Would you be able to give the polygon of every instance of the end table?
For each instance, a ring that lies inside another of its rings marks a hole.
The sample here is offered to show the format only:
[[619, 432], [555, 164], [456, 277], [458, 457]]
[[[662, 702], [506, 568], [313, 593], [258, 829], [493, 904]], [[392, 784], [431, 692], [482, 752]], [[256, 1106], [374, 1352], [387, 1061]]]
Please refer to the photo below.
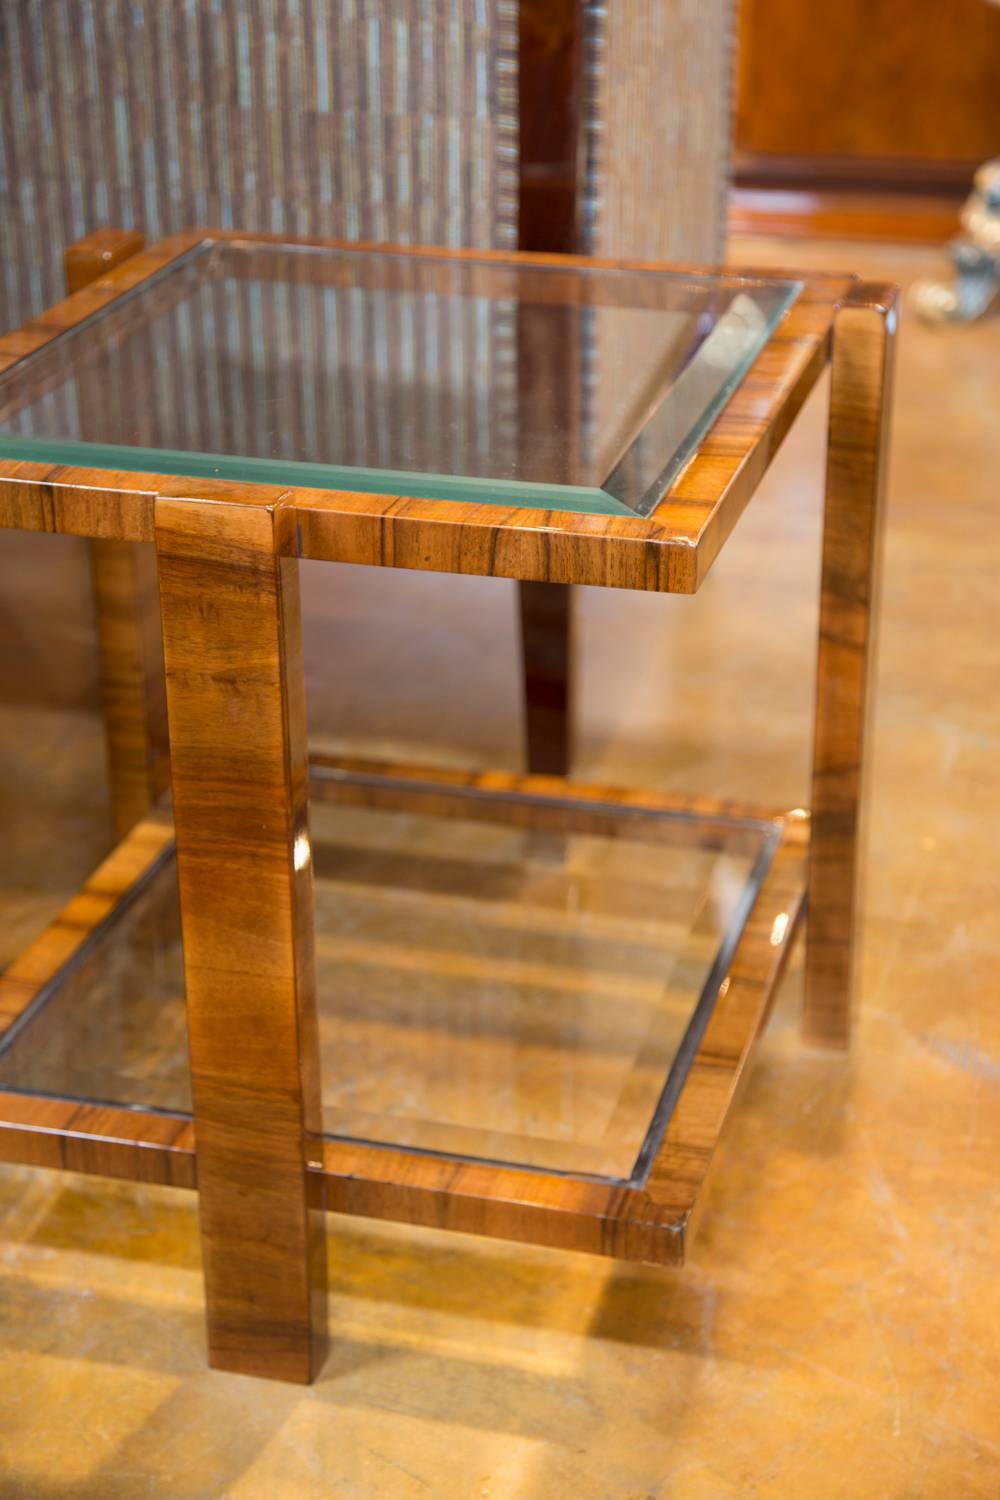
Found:
[[[68, 907], [0, 977], [0, 1158], [198, 1190], [211, 1362], [223, 1368], [298, 1381], [314, 1377], [326, 1335], [324, 1209], [377, 1216], [664, 1264], [682, 1262], [710, 1167], [807, 903], [805, 1036], [830, 1046], [847, 1044], [856, 942], [865, 725], [872, 652], [895, 291], [842, 276], [776, 275], [540, 256], [294, 242], [215, 231], [186, 233], [144, 250], [138, 237], [108, 231], [70, 252], [73, 295], [0, 343], [0, 525], [93, 539], [113, 739], [122, 749], [122, 841]], [[695, 594], [828, 361], [832, 363], [811, 811], [766, 809], [499, 774], [458, 775], [309, 757], [298, 592], [298, 559]]]

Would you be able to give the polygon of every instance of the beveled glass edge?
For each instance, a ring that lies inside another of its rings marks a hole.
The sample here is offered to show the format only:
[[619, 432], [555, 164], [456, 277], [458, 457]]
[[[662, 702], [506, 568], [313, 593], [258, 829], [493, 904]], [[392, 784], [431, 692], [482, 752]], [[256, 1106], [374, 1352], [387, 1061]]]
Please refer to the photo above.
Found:
[[[692, 362], [665, 392], [655, 412], [651, 413], [637, 439], [643, 436], [661, 413], [673, 416], [690, 402], [692, 408], [689, 429], [672, 449], [672, 455], [656, 479], [632, 507], [621, 501], [629, 513], [646, 519], [663, 502], [671, 485], [687, 465], [725, 407], [770, 341], [786, 313], [801, 294], [805, 283], [784, 281], [751, 284], [784, 287], [784, 293], [769, 314], [762, 338], [751, 346], [731, 368], [723, 381], [706, 402], [697, 393], [692, 402], [688, 393], [697, 387], [694, 383], [704, 372], [698, 361], [702, 351], [696, 353]], [[614, 472], [604, 480], [603, 491], [614, 499]], [[617, 468], [625, 464], [627, 453]]]
[[0, 458], [96, 469], [188, 478], [277, 485], [335, 492], [385, 495], [396, 499], [437, 500], [529, 509], [634, 517], [635, 511], [602, 489], [520, 481], [467, 478], [419, 472], [357, 468], [291, 460], [191, 453], [174, 450], [121, 447], [68, 440], [11, 437], [0, 433]]

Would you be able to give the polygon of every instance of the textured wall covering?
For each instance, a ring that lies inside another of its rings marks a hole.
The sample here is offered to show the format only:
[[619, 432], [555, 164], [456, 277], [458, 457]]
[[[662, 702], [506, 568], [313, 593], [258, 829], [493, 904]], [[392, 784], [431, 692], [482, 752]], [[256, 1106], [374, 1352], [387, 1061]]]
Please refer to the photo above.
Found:
[[[518, 0], [0, 0], [0, 328], [16, 324], [60, 295], [63, 245], [104, 224], [141, 227], [150, 240], [196, 222], [294, 234], [501, 246], [516, 244], [518, 175], [517, 84]], [[585, 5], [584, 246], [594, 252], [712, 259], [720, 249], [729, 137], [731, 0], [580, 0]]]
[[712, 261], [720, 257], [724, 234], [730, 136], [733, 0], [585, 0], [585, 66], [583, 242], [587, 253]]
[[283, 233], [474, 245], [513, 245], [517, 233], [516, 0], [0, 0], [0, 327], [14, 326], [62, 294], [62, 247], [99, 225], [139, 226], [151, 240], [196, 223]]

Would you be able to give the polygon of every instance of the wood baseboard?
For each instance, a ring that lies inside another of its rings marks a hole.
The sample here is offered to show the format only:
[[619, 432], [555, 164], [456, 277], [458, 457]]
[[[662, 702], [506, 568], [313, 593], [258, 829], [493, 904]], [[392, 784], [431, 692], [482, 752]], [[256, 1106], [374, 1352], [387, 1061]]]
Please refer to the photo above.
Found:
[[939, 195], [962, 197], [969, 191], [973, 175], [980, 162], [975, 159], [954, 159], [932, 160], [913, 157], [884, 157], [853, 155], [788, 155], [736, 150], [733, 159], [733, 180], [740, 187], [800, 190]]
[[861, 191], [767, 189], [736, 186], [730, 193], [727, 220], [730, 235], [769, 235], [793, 238], [842, 238], [942, 245], [958, 233], [962, 197], [913, 193], [889, 194]]

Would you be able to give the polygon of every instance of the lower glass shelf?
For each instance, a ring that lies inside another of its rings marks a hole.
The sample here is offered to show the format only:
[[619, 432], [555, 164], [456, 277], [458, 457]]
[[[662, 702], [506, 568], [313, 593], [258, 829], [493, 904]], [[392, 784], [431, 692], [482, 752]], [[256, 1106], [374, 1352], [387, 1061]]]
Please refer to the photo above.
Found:
[[[316, 781], [312, 812], [324, 1131], [330, 1139], [613, 1182], [643, 1182], [779, 839], [775, 823], [500, 791], [408, 783], [331, 775]], [[173, 851], [168, 845], [133, 882], [87, 941], [35, 996], [0, 1044], [0, 1090], [188, 1116], [190, 1099], [179, 904]]]
[[9, 702], [2, 698], [6, 665], [0, 667], [0, 973], [49, 924], [115, 842], [107, 782], [104, 728], [98, 714], [20, 701], [13, 691]]

